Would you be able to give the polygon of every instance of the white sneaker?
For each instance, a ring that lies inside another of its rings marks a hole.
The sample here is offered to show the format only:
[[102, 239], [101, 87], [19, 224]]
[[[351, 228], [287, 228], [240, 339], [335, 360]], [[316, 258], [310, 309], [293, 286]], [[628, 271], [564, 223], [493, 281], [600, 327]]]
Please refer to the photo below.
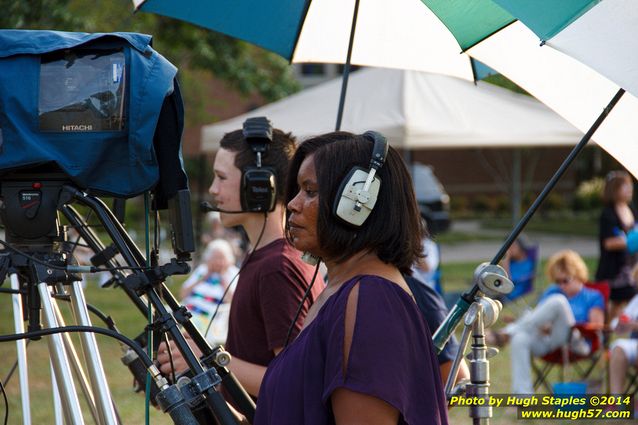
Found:
[[569, 350], [573, 353], [580, 356], [586, 356], [590, 354], [591, 348], [587, 340], [583, 337], [578, 329], [575, 329], [572, 333], [570, 340], [569, 346]]

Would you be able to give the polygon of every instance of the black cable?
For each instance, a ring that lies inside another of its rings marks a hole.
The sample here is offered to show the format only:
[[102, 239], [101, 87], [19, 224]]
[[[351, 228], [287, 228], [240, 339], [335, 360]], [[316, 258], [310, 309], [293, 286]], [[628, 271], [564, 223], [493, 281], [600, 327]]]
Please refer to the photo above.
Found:
[[289, 327], [283, 348], [287, 347], [288, 343], [297, 320], [300, 314], [304, 304], [309, 295], [312, 288], [315, 282], [320, 266], [321, 262], [319, 261], [316, 266], [311, 282], [305, 292], [299, 305], [296, 313], [294, 318]]
[[151, 269], [152, 268], [147, 267], [131, 266], [120, 266], [116, 267], [107, 267], [105, 268], [91, 267], [91, 273], [102, 272], [108, 272], [125, 270], [138, 271], [147, 271]]
[[[7, 425], [8, 421], [9, 413], [9, 406], [5, 391], [5, 389], [16, 370], [18, 365], [18, 360], [16, 360], [9, 371], [9, 372], [4, 380], [0, 382], [0, 390], [3, 394], [4, 399], [6, 408], [5, 416], [4, 425]], [[31, 340], [27, 340], [26, 346], [27, 348]]]
[[71, 251], [70, 253], [73, 255], [76, 248], [77, 247], [88, 248], [90, 249], [91, 247], [87, 244], [83, 243], [79, 243], [79, 239], [77, 239], [76, 242], [71, 242], [72, 246]]
[[[78, 234], [77, 237], [73, 243], [70, 252], [71, 255], [73, 255], [75, 251], [75, 249], [79, 246], [90, 248], [87, 244], [80, 244], [79, 242], [82, 237], [79, 231], [78, 232], [76, 226], [71, 226], [71, 228], [75, 229]], [[88, 222], [93, 211], [91, 210], [90, 210], [84, 222]]]
[[165, 332], [164, 337], [164, 341], [166, 345], [169, 358], [169, 362], [171, 369], [171, 373], [172, 383], [176, 383], [175, 369], [174, 364], [172, 352], [169, 342], [168, 336]]
[[0, 239], [0, 245], [2, 245], [8, 249], [33, 261], [36, 263], [58, 270], [66, 270], [66, 266], [62, 266], [51, 264], [36, 258], [14, 247], [3, 240]]
[[[52, 269], [67, 271], [68, 270], [67, 266], [61, 266], [44, 261], [25, 253], [19, 249], [14, 247], [10, 244], [5, 241], [0, 239], [0, 245], [2, 245], [8, 249], [38, 264], [43, 265]], [[149, 268], [145, 267], [123, 266], [118, 267], [102, 268], [94, 267], [90, 267], [90, 273], [99, 272], [106, 271], [106, 272], [122, 270], [148, 270]]]
[[[18, 360], [16, 360], [12, 366], [4, 380], [0, 382], [0, 384], [4, 385], [5, 387], [9, 384], [10, 380], [15, 372], [17, 368], [18, 364]], [[26, 345], [27, 348], [31, 341], [31, 340], [27, 340]]]
[[23, 292], [19, 290], [8, 288], [0, 288], [0, 293], [15, 294], [22, 294]]
[[[85, 303], [87, 310], [91, 312], [96, 316], [111, 330], [115, 332], [119, 332], [112, 318], [103, 312], [93, 305], [89, 303]], [[53, 298], [61, 300], [66, 302], [70, 302], [70, 295], [53, 294]]]
[[[112, 318], [104, 313], [96, 307], [88, 303], [86, 303], [87, 310], [91, 312], [104, 322], [107, 327], [111, 330], [115, 332], [119, 332]], [[13, 365], [6, 377], [2, 383], [6, 386], [9, 382], [18, 365], [18, 361], [16, 360]], [[52, 297], [66, 302], [70, 302], [70, 295], [59, 295], [57, 294]], [[15, 291], [12, 293], [22, 293], [17, 290], [6, 290], [9, 291]], [[26, 345], [28, 346], [31, 340], [27, 340]], [[2, 292], [6, 292], [1, 290], [0, 290]]]
[[[90, 326], [68, 326], [66, 327], [52, 328], [18, 334], [0, 335], [0, 342], [7, 342], [16, 341], [22, 339], [38, 337], [67, 332], [88, 332], [106, 335], [118, 340], [131, 348], [139, 357], [147, 369], [153, 367], [153, 362], [141, 348], [132, 340], [119, 333], [106, 329]], [[0, 390], [4, 397], [6, 408], [4, 425], [8, 423], [9, 406], [4, 387], [0, 381]]]
[[2, 392], [3, 398], [6, 406], [4, 420], [4, 425], [8, 425], [9, 409], [9, 405], [8, 400], [6, 394], [4, 385], [0, 381], [0, 392]]
[[134, 341], [127, 337], [117, 332], [102, 328], [93, 326], [83, 326], [76, 325], [72, 326], [45, 329], [17, 334], [0, 335], [0, 343], [5, 342], [10, 342], [28, 338], [30, 339], [45, 336], [61, 333], [72, 332], [85, 332], [106, 335], [118, 340], [131, 348], [140, 358], [147, 369], [153, 367], [153, 362], [143, 349]]
[[159, 211], [156, 211], [154, 223], [154, 247], [157, 253], [159, 259], [160, 240], [160, 218]]
[[210, 319], [203, 337], [206, 337], [215, 318], [219, 310], [220, 305], [222, 304], [233, 283], [238, 277], [241, 272], [249, 262], [252, 256], [258, 247], [261, 240], [265, 231], [267, 220], [268, 213], [264, 211], [264, 219], [261, 231], [255, 244], [252, 250], [246, 257], [239, 269], [225, 290], [221, 298], [218, 302], [214, 312]]

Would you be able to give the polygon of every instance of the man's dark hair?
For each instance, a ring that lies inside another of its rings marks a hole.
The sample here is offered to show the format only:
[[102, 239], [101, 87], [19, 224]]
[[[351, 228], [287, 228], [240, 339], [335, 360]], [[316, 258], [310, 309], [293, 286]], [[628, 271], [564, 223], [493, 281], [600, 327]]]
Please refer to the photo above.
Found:
[[314, 154], [314, 164], [316, 169], [319, 201], [317, 224], [318, 243], [325, 258], [338, 262], [342, 262], [359, 252], [374, 252], [384, 262], [393, 264], [404, 273], [411, 274], [411, 267], [418, 258], [422, 257], [422, 239], [425, 235], [425, 229], [421, 221], [410, 175], [399, 153], [390, 146], [385, 163], [377, 173], [381, 181], [381, 186], [376, 205], [362, 227], [354, 228], [344, 223], [333, 215], [333, 207], [341, 182], [355, 165], [368, 170], [372, 153], [373, 143], [363, 136], [344, 132], [334, 132], [308, 139], [299, 146], [291, 162], [287, 184], [286, 201], [290, 202], [298, 192], [297, 176], [301, 165], [306, 157]]
[[[266, 153], [262, 155], [262, 166], [270, 168], [273, 170], [276, 180], [277, 202], [283, 202], [285, 198], [286, 179], [288, 172], [290, 161], [295, 151], [295, 139], [290, 132], [289, 134], [277, 129], [273, 129], [272, 138], [272, 142], [268, 145], [268, 149]], [[242, 170], [248, 166], [254, 166], [256, 163], [256, 156], [244, 138], [242, 130], [236, 130], [224, 135], [220, 142], [221, 148], [236, 153], [234, 164], [238, 169]]]

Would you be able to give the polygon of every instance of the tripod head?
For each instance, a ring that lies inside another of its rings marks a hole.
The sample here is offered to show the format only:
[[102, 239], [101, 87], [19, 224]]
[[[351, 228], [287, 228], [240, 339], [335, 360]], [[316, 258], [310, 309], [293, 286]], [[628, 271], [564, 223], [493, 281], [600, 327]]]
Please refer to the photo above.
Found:
[[5, 227], [7, 242], [19, 249], [31, 252], [52, 252], [55, 244], [63, 241], [63, 236], [60, 231], [60, 226], [57, 211], [60, 196], [63, 185], [69, 182], [62, 173], [49, 172], [44, 174], [37, 169], [20, 172], [16, 172], [3, 176], [0, 185], [0, 221]]

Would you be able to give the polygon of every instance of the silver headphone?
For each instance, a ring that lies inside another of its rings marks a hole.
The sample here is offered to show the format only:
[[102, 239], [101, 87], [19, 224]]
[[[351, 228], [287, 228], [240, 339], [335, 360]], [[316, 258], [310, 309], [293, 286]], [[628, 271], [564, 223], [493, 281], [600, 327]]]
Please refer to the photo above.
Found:
[[380, 133], [373, 131], [367, 131], [362, 136], [374, 142], [374, 146], [370, 162], [369, 171], [359, 167], [353, 167], [341, 184], [334, 203], [333, 212], [336, 216], [346, 223], [353, 226], [358, 227], [362, 226], [372, 211], [376, 203], [381, 184], [380, 178], [374, 174], [383, 166], [388, 152], [388, 144], [386, 138]]

